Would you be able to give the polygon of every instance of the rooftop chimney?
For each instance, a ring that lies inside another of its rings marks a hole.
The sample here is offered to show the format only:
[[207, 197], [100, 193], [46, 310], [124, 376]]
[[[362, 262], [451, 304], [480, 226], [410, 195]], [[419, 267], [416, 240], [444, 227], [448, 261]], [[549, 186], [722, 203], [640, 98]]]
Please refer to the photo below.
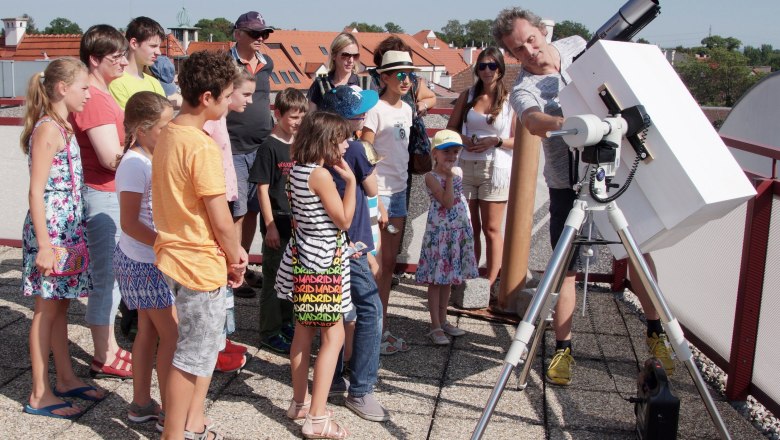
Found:
[[18, 46], [27, 29], [28, 19], [21, 17], [14, 18], [2, 18], [5, 34], [5, 45], [13, 47]]

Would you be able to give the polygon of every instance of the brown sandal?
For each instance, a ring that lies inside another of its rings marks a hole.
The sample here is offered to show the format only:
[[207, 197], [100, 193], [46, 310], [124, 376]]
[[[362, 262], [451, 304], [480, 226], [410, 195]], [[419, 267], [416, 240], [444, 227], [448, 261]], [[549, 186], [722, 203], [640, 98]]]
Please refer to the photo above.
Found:
[[[332, 419], [332, 415], [328, 414], [323, 416], [312, 416], [307, 413], [302, 428], [302, 433], [305, 438], [310, 439], [345, 439], [349, 434], [348, 430]], [[313, 424], [322, 424], [322, 430], [318, 433], [314, 432]]]

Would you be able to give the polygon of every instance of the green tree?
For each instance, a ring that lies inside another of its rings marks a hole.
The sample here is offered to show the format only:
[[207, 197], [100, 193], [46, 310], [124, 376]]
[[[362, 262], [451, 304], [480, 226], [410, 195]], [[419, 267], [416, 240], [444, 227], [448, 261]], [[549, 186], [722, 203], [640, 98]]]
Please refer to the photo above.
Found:
[[232, 41], [233, 32], [233, 23], [225, 18], [220, 17], [212, 20], [210, 19], [200, 19], [194, 26], [200, 28], [199, 34], [201, 39], [208, 40], [210, 34], [212, 40], [217, 42]]
[[437, 33], [437, 37], [441, 40], [449, 44], [451, 43], [457, 47], [463, 47], [465, 44], [465, 26], [458, 20], [449, 20], [445, 26], [441, 28], [440, 32]]
[[727, 37], [725, 38], [718, 35], [714, 35], [703, 38], [700, 43], [708, 49], [723, 48], [730, 51], [735, 51], [742, 45], [741, 41], [733, 37]]
[[384, 26], [385, 30], [390, 33], [400, 34], [404, 33], [404, 29], [399, 25], [392, 22], [387, 22]]
[[587, 41], [591, 40], [592, 34], [586, 26], [578, 22], [568, 20], [564, 20], [556, 24], [553, 30], [553, 41], [576, 35], [580, 36]]
[[771, 66], [773, 71], [777, 71], [780, 66], [780, 50], [775, 50], [771, 44], [762, 44], [760, 48], [758, 48], [751, 46], [746, 46], [743, 51], [743, 53], [748, 60], [748, 64], [752, 66]]
[[651, 44], [650, 41], [649, 41], [641, 37], [637, 39], [636, 42], [642, 44]]
[[39, 34], [40, 32], [37, 28], [34, 20], [33, 17], [26, 13], [25, 13], [21, 16], [28, 19], [27, 25], [26, 34]]
[[762, 76], [754, 74], [747, 64], [748, 60], [746, 56], [739, 52], [730, 50], [726, 47], [714, 47], [708, 51], [708, 59], [696, 59], [692, 57], [676, 66], [677, 72], [693, 96], [700, 105], [713, 106], [731, 106]]
[[43, 34], [79, 34], [83, 33], [81, 28], [75, 23], [65, 18], [57, 17], [50, 22], [49, 26], [44, 29]]
[[489, 19], [479, 20], [481, 19], [473, 19], [466, 23], [464, 27], [465, 33], [465, 43], [475, 46], [487, 46], [494, 45], [492, 34], [492, 28], [493, 20]]
[[385, 32], [385, 29], [381, 26], [366, 23], [362, 22], [354, 22], [354, 21], [347, 26], [350, 28], [356, 28], [360, 32], [367, 32], [380, 33]]

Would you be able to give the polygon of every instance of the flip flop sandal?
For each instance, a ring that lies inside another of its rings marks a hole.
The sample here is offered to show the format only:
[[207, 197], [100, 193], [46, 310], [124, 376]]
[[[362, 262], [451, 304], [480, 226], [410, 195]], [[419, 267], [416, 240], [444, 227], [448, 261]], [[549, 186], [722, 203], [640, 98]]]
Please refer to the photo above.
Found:
[[[115, 378], [123, 380], [126, 379], [130, 379], [133, 377], [132, 368], [132, 364], [118, 357], [116, 357], [110, 366], [99, 362], [93, 359], [89, 375], [93, 378]], [[130, 365], [130, 370], [125, 369]]]
[[90, 401], [99, 402], [105, 399], [108, 395], [99, 398], [86, 394], [90, 391], [98, 392], [98, 389], [93, 386], [84, 386], [68, 390], [70, 391], [60, 392], [55, 388], [53, 391], [54, 395], [61, 398], [77, 398]]
[[56, 404], [37, 409], [32, 407], [28, 404], [24, 407], [23, 411], [28, 414], [48, 417], [62, 419], [66, 419], [70, 420], [78, 417], [82, 415], [83, 411], [75, 414], [69, 415], [65, 415], [55, 414], [53, 411], [64, 408], [72, 407], [73, 405], [69, 402], [65, 402], [60, 404]]

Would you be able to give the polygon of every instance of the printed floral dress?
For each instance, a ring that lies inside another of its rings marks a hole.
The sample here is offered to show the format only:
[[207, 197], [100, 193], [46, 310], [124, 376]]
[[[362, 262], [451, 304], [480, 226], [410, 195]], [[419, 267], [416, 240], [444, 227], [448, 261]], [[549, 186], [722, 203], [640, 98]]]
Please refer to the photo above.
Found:
[[[85, 211], [81, 195], [83, 179], [80, 151], [75, 136], [67, 134], [63, 128], [58, 127], [66, 141], [66, 147], [55, 154], [44, 191], [45, 214], [49, 239], [52, 245], [63, 246], [71, 246], [86, 239], [86, 226]], [[44, 277], [38, 270], [35, 263], [38, 251], [38, 245], [29, 210], [23, 228], [23, 265], [22, 288], [24, 296], [39, 295], [46, 299], [72, 299], [87, 296], [92, 287], [91, 277], [88, 270], [72, 276], [52, 276]], [[35, 129], [45, 122], [55, 123], [47, 117], [36, 122]], [[31, 154], [28, 154], [28, 167], [32, 165]], [[72, 163], [68, 161], [69, 150]]]
[[[430, 190], [426, 187], [431, 203], [428, 213], [426, 229], [423, 238], [421, 252], [416, 274], [416, 281], [420, 283], [441, 285], [454, 284], [461, 284], [464, 280], [478, 277], [478, 270], [474, 250], [474, 237], [467, 204], [462, 188], [462, 178], [456, 174], [453, 179], [453, 186], [455, 198], [455, 205], [449, 209], [445, 209], [434, 197]], [[434, 172], [430, 173], [444, 186], [445, 179]]]

